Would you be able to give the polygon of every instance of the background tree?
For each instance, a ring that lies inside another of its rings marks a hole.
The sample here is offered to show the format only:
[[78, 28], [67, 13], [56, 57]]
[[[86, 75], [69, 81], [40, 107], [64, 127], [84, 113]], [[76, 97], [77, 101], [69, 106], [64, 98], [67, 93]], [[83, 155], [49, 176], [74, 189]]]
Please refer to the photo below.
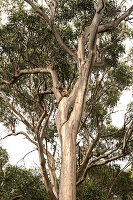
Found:
[[[1, 90], [0, 95], [0, 116], [1, 122], [11, 131], [8, 136], [22, 134], [31, 142], [36, 146], [39, 156], [41, 173], [45, 187], [50, 199], [55, 200], [55, 199], [76, 200], [76, 184], [80, 185], [85, 179], [89, 170], [94, 167], [103, 165], [126, 156], [130, 159], [132, 146], [132, 104], [128, 107], [123, 126], [119, 129], [112, 126], [110, 116], [123, 90], [130, 86], [132, 82], [132, 73], [131, 66], [127, 66], [127, 62], [120, 62], [119, 58], [124, 54], [124, 47], [122, 43], [126, 36], [126, 28], [125, 24], [130, 20], [130, 15], [133, 10], [133, 5], [128, 9], [123, 10], [123, 1], [119, 5], [114, 1], [108, 1], [100, 0], [97, 2], [91, 0], [89, 1], [45, 1], [44, 5], [40, 6], [37, 1], [26, 0], [22, 1], [14, 1], [14, 7], [11, 6], [7, 24], [1, 27], [1, 51], [0, 86]], [[59, 193], [57, 189], [56, 168], [55, 162], [57, 154], [56, 144], [58, 143], [58, 137], [61, 145], [61, 169]], [[21, 122], [26, 126], [27, 131], [16, 131], [16, 126]], [[33, 8], [30, 10], [26, 10], [26, 1]], [[128, 34], [129, 38], [132, 32], [131, 30]]]
[[2, 171], [0, 179], [0, 199], [3, 200], [14, 200], [18, 199], [23, 200], [27, 199], [28, 200], [47, 200], [48, 198], [44, 189], [43, 182], [42, 182], [40, 174], [37, 171], [33, 170], [29, 170], [20, 168], [15, 166], [11, 166], [8, 162], [8, 156], [7, 151], [0, 147], [1, 150], [0, 153], [1, 162], [3, 167], [2, 166]]
[[[87, 176], [87, 180], [83, 183], [77, 188], [77, 199], [84, 200], [103, 199], [101, 200], [119, 199], [132, 199], [133, 192], [132, 189], [133, 183], [133, 179], [131, 175], [131, 172], [126, 172], [122, 170], [120, 170], [120, 166], [118, 165], [112, 164], [114, 165], [105, 165], [101, 167], [92, 168], [88, 173]], [[111, 186], [113, 186], [110, 194], [109, 193]], [[111, 184], [114, 183], [113, 185]]]

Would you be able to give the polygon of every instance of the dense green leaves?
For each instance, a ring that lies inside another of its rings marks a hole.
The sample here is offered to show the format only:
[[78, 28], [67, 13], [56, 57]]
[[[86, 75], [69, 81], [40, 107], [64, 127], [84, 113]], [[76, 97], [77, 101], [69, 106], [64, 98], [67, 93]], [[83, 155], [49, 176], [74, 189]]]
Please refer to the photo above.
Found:
[[8, 166], [5, 171], [4, 174], [4, 176], [2, 184], [2, 191], [1, 197], [3, 200], [7, 200], [12, 198], [16, 196], [20, 196], [19, 200], [20, 199], [23, 200], [27, 199], [28, 200], [41, 200], [48, 199], [45, 191], [44, 186], [39, 175], [35, 174], [34, 169], [33, 171], [31, 170], [22, 169], [14, 166]]
[[37, 170], [29, 170], [17, 167], [18, 166], [12, 166], [8, 164], [8, 154], [6, 150], [1, 147], [0, 148], [0, 199], [3, 200], [9, 200], [14, 197], [19, 196], [19, 199], [24, 200], [48, 200], [44, 186], [41, 180], [41, 177]]

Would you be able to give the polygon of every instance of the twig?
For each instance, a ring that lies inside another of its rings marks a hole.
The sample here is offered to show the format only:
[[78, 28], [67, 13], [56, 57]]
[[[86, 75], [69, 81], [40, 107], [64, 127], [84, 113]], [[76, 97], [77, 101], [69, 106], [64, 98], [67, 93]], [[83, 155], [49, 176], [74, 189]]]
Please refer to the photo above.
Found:
[[24, 157], [20, 159], [17, 163], [17, 164], [21, 161], [23, 160], [23, 162], [26, 157], [27, 156], [31, 153], [37, 150], [38, 149], [33, 149], [35, 150], [32, 150], [27, 153], [23, 156]]

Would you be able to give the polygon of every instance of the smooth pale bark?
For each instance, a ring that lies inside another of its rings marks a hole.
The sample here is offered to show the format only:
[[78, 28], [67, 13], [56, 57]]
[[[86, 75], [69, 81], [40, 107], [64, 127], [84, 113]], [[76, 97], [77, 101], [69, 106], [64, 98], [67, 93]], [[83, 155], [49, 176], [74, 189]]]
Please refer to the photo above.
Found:
[[[89, 70], [84, 70], [80, 76], [80, 78], [78, 82], [77, 92], [73, 109], [68, 120], [68, 109], [70, 105], [66, 97], [59, 104], [59, 112], [57, 116], [57, 122], [58, 131], [60, 135], [61, 151], [62, 155], [61, 172], [60, 183], [59, 200], [75, 200], [76, 198], [76, 138], [81, 118], [84, 108], [85, 101], [86, 91], [88, 80], [88, 76]], [[84, 68], [87, 67], [88, 69], [88, 65], [85, 65]]]
[[61, 171], [60, 184], [60, 188], [59, 199], [68, 200], [75, 200], [76, 198], [76, 149], [75, 151], [76, 143], [76, 137], [74, 137], [71, 128], [71, 126], [69, 127], [66, 125], [65, 124], [63, 128], [62, 126], [61, 137], [61, 142], [62, 156]]

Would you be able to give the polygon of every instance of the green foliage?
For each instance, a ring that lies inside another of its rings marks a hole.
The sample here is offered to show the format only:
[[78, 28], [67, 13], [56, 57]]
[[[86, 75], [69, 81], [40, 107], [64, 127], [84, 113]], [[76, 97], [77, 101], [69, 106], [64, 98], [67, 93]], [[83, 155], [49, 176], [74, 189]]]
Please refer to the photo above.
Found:
[[42, 200], [46, 199], [47, 200], [48, 198], [45, 191], [43, 183], [42, 183], [40, 175], [37, 174], [33, 171], [35, 170], [30, 170], [19, 168], [15, 166], [11, 166], [9, 165], [4, 171], [4, 175], [2, 184], [2, 188], [1, 199], [4, 200], [9, 200], [14, 197], [18, 195], [20, 195], [20, 198], [18, 199], [25, 200]]
[[6, 150], [1, 147], [0, 148], [0, 186], [1, 186], [3, 179], [4, 174], [3, 169], [5, 166], [5, 165], [8, 161], [8, 154]]
[[2, 167], [1, 170], [8, 161], [8, 154], [6, 150], [1, 147], [0, 148], [0, 166]]

